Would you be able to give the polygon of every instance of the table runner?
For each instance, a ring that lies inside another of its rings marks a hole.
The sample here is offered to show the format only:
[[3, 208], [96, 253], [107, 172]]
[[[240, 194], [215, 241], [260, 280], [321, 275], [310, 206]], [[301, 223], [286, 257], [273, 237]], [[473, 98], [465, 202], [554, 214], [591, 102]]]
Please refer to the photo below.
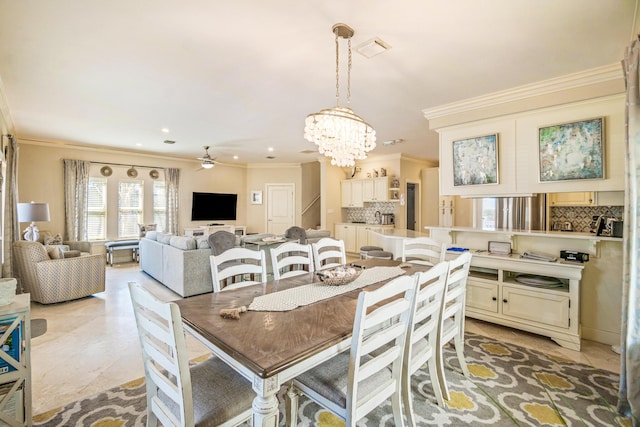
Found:
[[352, 282], [348, 284], [337, 286], [327, 285], [322, 282], [318, 282], [264, 295], [254, 298], [253, 302], [249, 305], [248, 310], [257, 311], [287, 311], [345, 293], [402, 275], [406, 272], [400, 267], [395, 266], [393, 267], [375, 267], [363, 270], [359, 276]]

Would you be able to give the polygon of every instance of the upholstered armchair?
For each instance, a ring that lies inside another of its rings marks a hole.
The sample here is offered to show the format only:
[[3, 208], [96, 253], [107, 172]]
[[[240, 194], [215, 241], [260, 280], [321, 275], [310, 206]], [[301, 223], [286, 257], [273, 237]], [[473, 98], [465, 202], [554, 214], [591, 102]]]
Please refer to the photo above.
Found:
[[106, 259], [104, 254], [86, 255], [67, 258], [51, 259], [45, 247], [40, 242], [20, 241], [14, 241], [13, 246], [14, 269], [22, 290], [31, 294], [31, 300], [44, 304], [55, 303], [77, 299], [97, 293], [105, 291], [105, 271]]

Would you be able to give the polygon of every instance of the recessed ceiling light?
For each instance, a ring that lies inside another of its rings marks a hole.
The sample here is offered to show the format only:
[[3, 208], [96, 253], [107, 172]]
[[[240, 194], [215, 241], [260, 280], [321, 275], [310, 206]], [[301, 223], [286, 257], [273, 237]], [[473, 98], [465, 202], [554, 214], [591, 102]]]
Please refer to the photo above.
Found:
[[234, 155], [233, 158], [235, 160], [237, 160], [239, 157], [236, 155]]
[[274, 148], [272, 147], [268, 147], [268, 151], [271, 152], [275, 151], [274, 150]]
[[140, 147], [141, 146], [144, 144], [140, 143], [136, 143], [136, 146]]
[[169, 133], [171, 131], [167, 128], [163, 128], [162, 127], [161, 132], [165, 133]]
[[386, 51], [392, 47], [389, 44], [380, 39], [376, 37], [361, 44], [354, 49], [359, 53], [367, 58], [370, 58]]
[[165, 140], [164, 143], [167, 144], [175, 144], [175, 141], [171, 140]]

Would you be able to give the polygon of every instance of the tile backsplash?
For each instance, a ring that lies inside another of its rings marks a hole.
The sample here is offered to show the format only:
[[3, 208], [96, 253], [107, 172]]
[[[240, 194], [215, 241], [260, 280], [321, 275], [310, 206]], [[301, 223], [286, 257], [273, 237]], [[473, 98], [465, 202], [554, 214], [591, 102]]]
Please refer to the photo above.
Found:
[[394, 202], [376, 202], [372, 203], [367, 203], [367, 206], [360, 208], [346, 208], [347, 214], [346, 222], [356, 222], [375, 223], [376, 221], [375, 214], [377, 210], [382, 214], [395, 213], [395, 206], [398, 204]]
[[586, 207], [550, 207], [549, 228], [551, 229], [554, 222], [571, 222], [575, 232], [590, 232], [593, 216], [603, 215], [622, 219], [623, 213], [623, 206], [590, 206]]

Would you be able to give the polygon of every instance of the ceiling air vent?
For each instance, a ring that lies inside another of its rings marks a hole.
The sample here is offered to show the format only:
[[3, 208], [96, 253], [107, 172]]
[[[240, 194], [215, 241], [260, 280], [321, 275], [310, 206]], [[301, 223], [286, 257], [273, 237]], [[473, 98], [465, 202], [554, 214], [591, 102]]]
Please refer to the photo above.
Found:
[[302, 154], [309, 154], [318, 153], [318, 151], [316, 150], [311, 150], [307, 149], [299, 152]]
[[266, 156], [267, 159], [274, 159], [277, 157], [273, 156]]
[[376, 37], [361, 44], [354, 49], [359, 53], [367, 58], [370, 58], [386, 51], [392, 47], [389, 44]]

